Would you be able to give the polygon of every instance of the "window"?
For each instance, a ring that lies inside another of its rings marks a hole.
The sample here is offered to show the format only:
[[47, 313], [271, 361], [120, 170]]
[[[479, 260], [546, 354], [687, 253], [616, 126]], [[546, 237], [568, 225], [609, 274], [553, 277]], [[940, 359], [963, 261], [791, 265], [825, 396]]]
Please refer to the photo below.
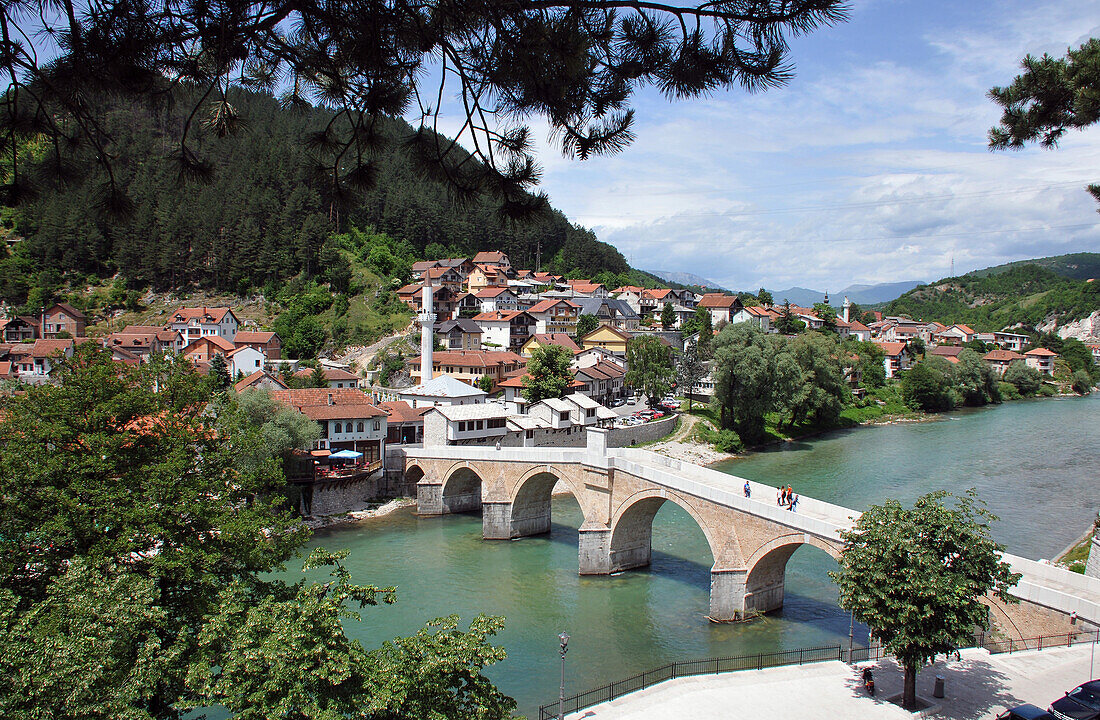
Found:
[[375, 431], [379, 431], [380, 429], [380, 421], [374, 421], [373, 424], [373, 430]]
[[593, 417], [595, 414], [595, 409], [586, 409], [586, 417]]
[[462, 421], [461, 420], [458, 424], [458, 429], [461, 433], [466, 431], [466, 422]]
[[480, 420], [476, 420], [476, 429], [479, 430], [483, 430], [484, 428], [484, 421]]
[[360, 421], [357, 425], [357, 432], [361, 433], [364, 432], [364, 422]]
[[559, 420], [562, 422], [569, 422], [569, 411], [564, 411], [559, 413]]
[[338, 434], [342, 432], [342, 424], [338, 422], [336, 422], [334, 428], [334, 433]]

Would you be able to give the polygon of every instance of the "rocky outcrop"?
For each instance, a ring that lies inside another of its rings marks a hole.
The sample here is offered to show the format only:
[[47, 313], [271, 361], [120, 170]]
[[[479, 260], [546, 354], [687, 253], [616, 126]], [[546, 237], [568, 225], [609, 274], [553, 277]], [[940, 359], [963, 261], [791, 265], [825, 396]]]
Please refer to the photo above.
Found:
[[1085, 342], [1097, 342], [1100, 338], [1100, 309], [1087, 317], [1060, 325], [1058, 325], [1056, 320], [1050, 320], [1040, 325], [1035, 329], [1041, 332], [1049, 332], [1056, 329], [1058, 335], [1062, 338], [1072, 337]]

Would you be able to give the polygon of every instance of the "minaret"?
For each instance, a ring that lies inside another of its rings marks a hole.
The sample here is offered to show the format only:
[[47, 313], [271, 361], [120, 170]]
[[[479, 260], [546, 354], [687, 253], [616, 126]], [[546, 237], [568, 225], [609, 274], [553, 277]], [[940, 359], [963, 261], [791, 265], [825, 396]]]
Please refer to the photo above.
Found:
[[851, 303], [848, 297], [846, 295], [844, 298], [843, 305], [842, 318], [845, 323], [850, 322], [849, 315]]
[[433, 334], [435, 317], [430, 280], [425, 276], [422, 292], [422, 312], [417, 316], [422, 328], [421, 341], [421, 383], [427, 382], [433, 378]]

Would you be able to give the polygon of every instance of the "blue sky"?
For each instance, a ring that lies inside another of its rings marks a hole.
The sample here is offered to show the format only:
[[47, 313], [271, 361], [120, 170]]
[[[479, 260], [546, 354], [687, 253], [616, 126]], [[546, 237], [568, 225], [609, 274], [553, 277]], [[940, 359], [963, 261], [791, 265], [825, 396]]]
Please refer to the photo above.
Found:
[[[1078, 251], [1100, 251], [1100, 216], [1084, 185], [1100, 181], [1100, 127], [1069, 134], [1057, 151], [989, 152], [985, 134], [1001, 114], [985, 95], [989, 87], [1010, 82], [1024, 53], [1060, 55], [1100, 32], [1100, 4], [1078, 0], [1047, 2], [918, 2], [910, 0], [857, 0], [848, 23], [791, 41], [797, 75], [788, 86], [754, 96], [735, 90], [688, 102], [670, 103], [650, 90], [637, 96], [637, 140], [622, 154], [580, 162], [566, 159], [545, 143], [538, 154], [545, 171], [542, 185], [557, 208], [621, 250], [634, 267], [693, 272], [735, 289], [806, 287], [838, 290], [850, 284], [938, 278], [948, 275], [952, 256], [957, 273], [1012, 260]], [[534, 124], [537, 136], [546, 138], [545, 127]]]

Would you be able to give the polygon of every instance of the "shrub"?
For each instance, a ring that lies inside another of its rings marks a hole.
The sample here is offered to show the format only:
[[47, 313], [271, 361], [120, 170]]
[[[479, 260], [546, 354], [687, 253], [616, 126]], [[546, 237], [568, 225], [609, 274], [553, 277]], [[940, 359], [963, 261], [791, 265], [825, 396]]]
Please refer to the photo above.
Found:
[[1004, 381], [998, 383], [999, 392], [1003, 400], [1015, 400], [1019, 399], [1023, 396], [1019, 391], [1016, 385], [1009, 382], [1002, 382]]
[[715, 434], [713, 443], [716, 450], [725, 453], [737, 453], [744, 449], [744, 444], [738, 434], [733, 429], [723, 429]]
[[1052, 397], [1057, 394], [1057, 390], [1050, 384], [1045, 383], [1040, 386], [1038, 394], [1044, 397]]
[[1071, 387], [1073, 391], [1082, 396], [1090, 393], [1093, 385], [1091, 377], [1085, 370], [1076, 370], [1072, 377]]

